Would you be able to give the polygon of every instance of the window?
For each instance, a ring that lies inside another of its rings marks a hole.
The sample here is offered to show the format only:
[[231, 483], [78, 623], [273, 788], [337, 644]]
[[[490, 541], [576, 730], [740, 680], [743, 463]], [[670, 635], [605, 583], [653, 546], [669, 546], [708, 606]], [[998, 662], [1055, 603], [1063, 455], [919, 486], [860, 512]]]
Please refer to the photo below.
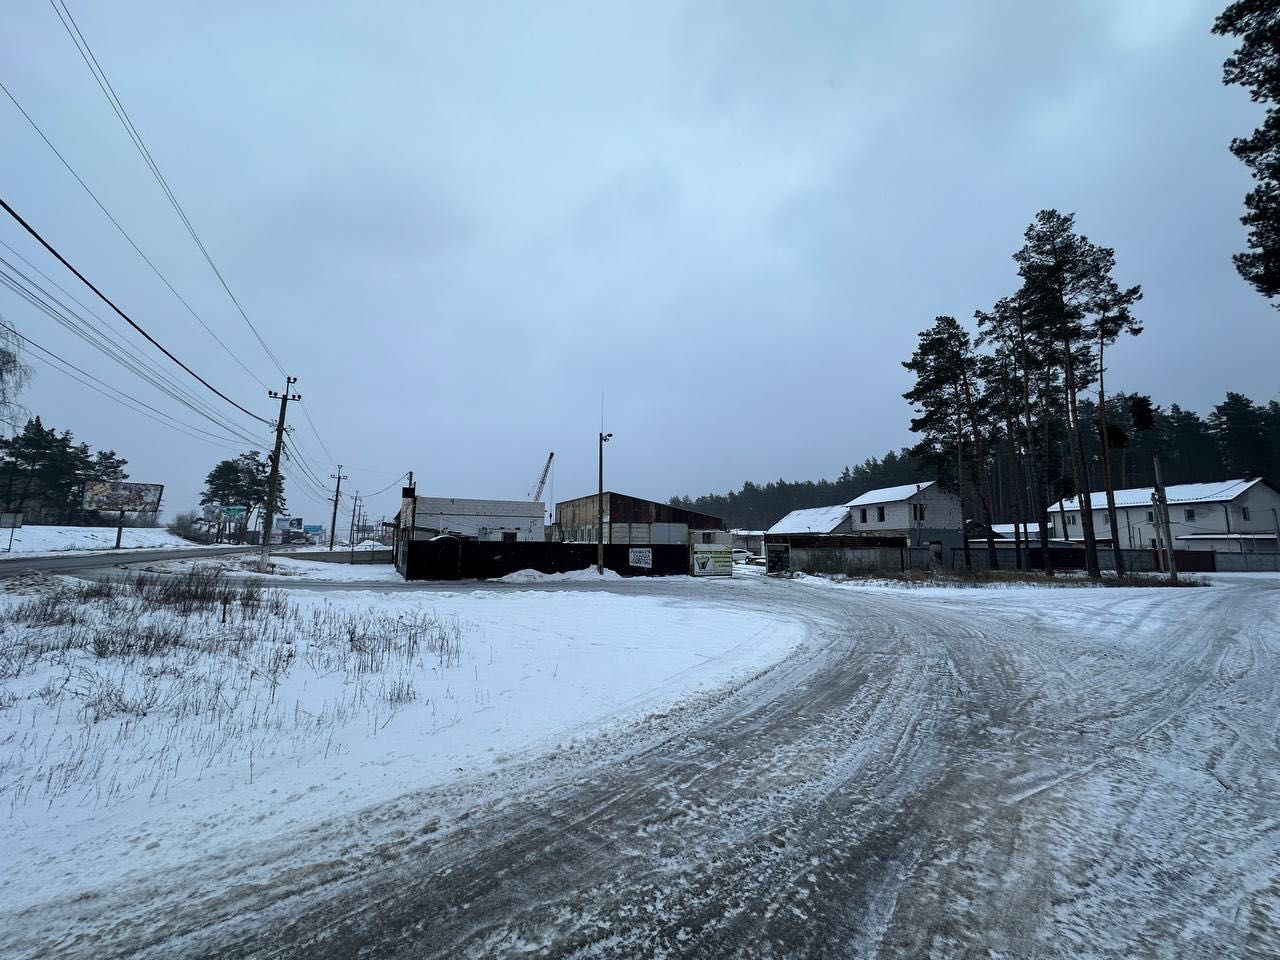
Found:
[[1067, 524], [1070, 526], [1077, 526], [1078, 516], [1075, 514], [1069, 514], [1067, 517]]
[[1147, 523], [1155, 523], [1154, 511], [1148, 510], [1146, 513]]
[[1184, 509], [1184, 522], [1194, 522], [1196, 518], [1196, 511], [1193, 509]]
[[923, 524], [925, 519], [927, 504], [913, 504], [912, 507], [914, 521], [919, 524]]
[[880, 505], [877, 509], [877, 522], [884, 522], [886, 518], [885, 513], [885, 507]]
[[1243, 521], [1250, 521], [1250, 510], [1248, 506], [1241, 506], [1241, 516]]
[[859, 515], [860, 513], [860, 523], [867, 523], [867, 508], [860, 508]]
[[1150, 538], [1150, 548], [1155, 551], [1158, 547], [1156, 538]]

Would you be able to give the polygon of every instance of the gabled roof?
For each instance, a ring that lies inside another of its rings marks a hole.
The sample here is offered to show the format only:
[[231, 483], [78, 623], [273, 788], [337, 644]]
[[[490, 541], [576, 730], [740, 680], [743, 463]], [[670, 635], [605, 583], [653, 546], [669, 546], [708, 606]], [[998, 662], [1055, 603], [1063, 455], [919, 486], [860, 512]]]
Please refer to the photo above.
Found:
[[769, 528], [768, 534], [777, 534], [830, 533], [842, 524], [848, 516], [848, 506], [838, 505], [797, 510], [793, 511]]
[[[1263, 481], [1259, 478], [1249, 479], [1235, 479], [1204, 483], [1180, 484], [1165, 486], [1168, 503], [1189, 504], [1223, 502], [1231, 501], [1257, 484]], [[1154, 487], [1121, 489], [1115, 492], [1116, 507], [1150, 507]], [[1091, 502], [1094, 510], [1106, 509], [1105, 491], [1091, 492]], [[1068, 511], [1078, 511], [1080, 507], [1078, 496], [1062, 501], [1061, 509]]]
[[917, 493], [933, 485], [935, 481], [908, 484], [871, 490], [848, 502], [845, 507], [859, 507], [868, 505], [890, 503], [906, 500]]

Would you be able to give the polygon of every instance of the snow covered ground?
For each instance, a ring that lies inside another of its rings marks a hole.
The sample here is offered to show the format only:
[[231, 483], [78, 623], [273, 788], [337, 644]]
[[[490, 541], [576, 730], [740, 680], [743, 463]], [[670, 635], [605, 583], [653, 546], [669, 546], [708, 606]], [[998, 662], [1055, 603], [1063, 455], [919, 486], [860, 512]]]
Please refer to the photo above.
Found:
[[[7, 556], [18, 555], [58, 554], [70, 551], [98, 551], [115, 549], [116, 527], [92, 527], [45, 525], [20, 527], [15, 532], [11, 553], [5, 553], [9, 543], [8, 530], [0, 530], [0, 562]], [[140, 528], [126, 527], [123, 532], [121, 545], [122, 549], [198, 548], [203, 546], [178, 537], [161, 528]]]
[[273, 555], [270, 561], [272, 570], [265, 575], [258, 571], [258, 556], [255, 552], [212, 558], [186, 559], [162, 561], [147, 564], [144, 570], [176, 574], [187, 572], [196, 566], [209, 567], [231, 574], [259, 577], [274, 585], [300, 580], [354, 583], [404, 583], [392, 564], [342, 563], [316, 561]]
[[802, 640], [802, 629], [793, 620], [735, 606], [731, 593], [684, 600], [613, 592], [503, 589], [421, 595], [347, 591], [332, 595], [270, 589], [252, 605], [238, 599], [184, 615], [153, 605], [138, 616], [138, 601], [127, 594], [108, 601], [72, 597], [52, 579], [29, 582], [0, 597], [0, 839], [8, 861], [24, 865], [0, 878], [0, 901], [12, 911], [129, 874], [140, 876], [234, 843], [247, 844], [428, 786], [489, 770], [514, 758], [599, 732], [769, 665]]

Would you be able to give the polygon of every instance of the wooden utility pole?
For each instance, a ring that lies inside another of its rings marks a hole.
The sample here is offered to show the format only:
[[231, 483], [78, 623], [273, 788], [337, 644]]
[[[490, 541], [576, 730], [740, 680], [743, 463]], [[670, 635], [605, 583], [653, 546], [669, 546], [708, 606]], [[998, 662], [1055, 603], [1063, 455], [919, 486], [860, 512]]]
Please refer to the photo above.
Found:
[[260, 568], [265, 572], [269, 560], [271, 532], [274, 518], [274, 509], [280, 473], [280, 467], [285, 429], [287, 405], [290, 401], [301, 401], [301, 394], [289, 394], [289, 388], [298, 381], [296, 377], [286, 376], [286, 391], [282, 394], [269, 390], [269, 397], [280, 399], [280, 409], [276, 429], [275, 443], [271, 461], [267, 498], [264, 510], [264, 523], [260, 548]]
[[1152, 501], [1156, 503], [1157, 515], [1157, 521], [1161, 526], [1166, 552], [1169, 577], [1171, 583], [1178, 583], [1178, 577], [1166, 494], [1163, 482], [1158, 454], [1154, 454], [1153, 459], [1153, 464], [1155, 483], [1155, 490]]
[[333, 507], [331, 521], [331, 529], [329, 549], [331, 553], [334, 549], [336, 533], [336, 520], [340, 496], [341, 481], [349, 478], [341, 474], [342, 464], [337, 465], [337, 473], [329, 477], [336, 480], [335, 492], [333, 500]]
[[349, 538], [350, 562], [354, 564], [355, 560], [355, 544], [356, 514], [359, 503], [359, 493], [358, 490], [353, 500], [351, 524]]

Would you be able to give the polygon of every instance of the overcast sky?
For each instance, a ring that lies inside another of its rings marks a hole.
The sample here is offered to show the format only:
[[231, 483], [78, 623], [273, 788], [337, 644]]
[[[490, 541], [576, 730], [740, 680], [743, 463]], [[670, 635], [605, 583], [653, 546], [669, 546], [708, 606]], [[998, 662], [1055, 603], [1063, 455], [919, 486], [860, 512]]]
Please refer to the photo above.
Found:
[[[610, 488], [652, 498], [734, 489], [745, 479], [816, 479], [910, 441], [903, 368], [917, 332], [942, 312], [966, 319], [1017, 287], [1011, 255], [1038, 208], [1074, 211], [1081, 231], [1116, 250], [1119, 282], [1143, 284], [1145, 334], [1113, 350], [1108, 384], [1206, 412], [1230, 388], [1264, 401], [1276, 396], [1280, 317], [1236, 276], [1229, 256], [1242, 245], [1241, 201], [1250, 181], [1226, 146], [1257, 123], [1258, 109], [1219, 80], [1231, 44], [1208, 33], [1223, 0], [961, 3], [324, 4], [68, 2], [87, 39], [241, 304], [291, 373], [327, 448], [363, 492], [394, 485], [369, 505], [374, 516], [396, 510], [397, 474], [414, 469], [422, 495], [523, 498], [553, 449], [557, 500], [593, 492], [603, 392]], [[10, 0], [0, 36], [0, 78], [165, 275], [255, 374], [277, 390], [279, 378], [168, 206], [46, 0]], [[243, 405], [272, 418], [275, 406], [155, 278], [5, 98], [0, 97], [0, 192], [111, 297], [188, 363]], [[132, 479], [165, 483], [170, 510], [195, 505], [205, 472], [229, 450], [163, 428], [39, 364], [24, 403], [47, 422], [129, 458]], [[109, 382], [192, 423], [195, 417], [0, 288], [0, 311], [21, 331]], [[75, 284], [8, 221], [0, 236], [70, 289]], [[326, 482], [333, 466], [298, 410], [295, 436]], [[291, 512], [326, 521], [327, 505], [290, 476]], [[223, 403], [221, 410], [268, 448], [268, 432]]]

